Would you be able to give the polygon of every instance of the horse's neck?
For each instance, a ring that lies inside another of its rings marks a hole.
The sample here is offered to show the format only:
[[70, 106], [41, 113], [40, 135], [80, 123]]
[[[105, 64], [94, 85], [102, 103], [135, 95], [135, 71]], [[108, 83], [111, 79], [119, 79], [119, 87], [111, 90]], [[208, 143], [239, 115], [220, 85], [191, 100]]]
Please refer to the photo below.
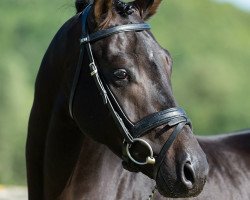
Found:
[[249, 167], [250, 165], [250, 156], [249, 158], [250, 150], [249, 140], [250, 138], [250, 130], [247, 131], [239, 132], [235, 134], [212, 137], [207, 138], [199, 137], [198, 140], [204, 151], [206, 153], [209, 164], [209, 174], [207, 182], [205, 185], [204, 189], [198, 199], [208, 199], [208, 198], [204, 198], [209, 194], [209, 200], [210, 199], [219, 199], [221, 196], [221, 192], [223, 192], [223, 199], [250, 199], [249, 185], [250, 175]]
[[154, 181], [153, 181], [140, 173], [132, 173], [124, 170], [121, 164], [121, 160], [112, 153], [108, 148], [103, 145], [99, 144], [88, 138], [84, 138], [83, 147], [76, 167], [68, 185], [65, 191], [67, 194], [67, 199], [99, 199], [103, 200], [132, 199], [147, 199], [151, 192], [154, 187]]

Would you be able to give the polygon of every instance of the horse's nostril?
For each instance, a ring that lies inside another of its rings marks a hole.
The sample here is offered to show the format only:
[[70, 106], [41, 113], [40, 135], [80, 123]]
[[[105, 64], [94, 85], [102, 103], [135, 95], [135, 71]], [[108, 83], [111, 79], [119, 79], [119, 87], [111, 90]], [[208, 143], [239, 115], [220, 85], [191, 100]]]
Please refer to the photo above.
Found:
[[192, 189], [195, 181], [195, 177], [194, 172], [192, 165], [188, 160], [183, 166], [182, 173], [182, 181], [184, 184], [188, 189]]

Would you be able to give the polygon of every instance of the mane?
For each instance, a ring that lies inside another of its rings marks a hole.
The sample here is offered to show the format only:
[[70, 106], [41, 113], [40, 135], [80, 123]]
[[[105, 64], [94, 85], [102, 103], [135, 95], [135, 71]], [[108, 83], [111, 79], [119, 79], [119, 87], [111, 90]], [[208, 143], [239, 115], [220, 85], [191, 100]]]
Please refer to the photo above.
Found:
[[132, 14], [134, 12], [133, 7], [130, 3], [126, 3], [120, 0], [115, 0], [115, 5], [117, 10], [119, 14], [125, 17]]
[[[113, 3], [114, 4], [117, 11], [120, 15], [125, 17], [132, 14], [133, 12], [133, 7], [130, 3], [126, 3], [120, 0], [114, 0]], [[86, 1], [84, 0], [76, 0], [75, 3], [75, 5], [77, 13], [78, 13], [82, 12], [87, 5]], [[94, 1], [90, 0], [89, 3], [94, 3], [92, 2]]]

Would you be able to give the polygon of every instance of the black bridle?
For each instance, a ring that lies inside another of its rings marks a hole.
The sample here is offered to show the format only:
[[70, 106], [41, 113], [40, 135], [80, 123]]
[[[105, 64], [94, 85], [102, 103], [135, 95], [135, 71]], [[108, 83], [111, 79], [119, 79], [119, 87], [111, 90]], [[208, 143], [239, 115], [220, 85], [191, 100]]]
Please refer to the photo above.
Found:
[[[89, 34], [88, 32], [87, 19], [91, 9], [91, 5], [88, 5], [81, 14], [82, 20], [82, 35], [80, 41], [80, 53], [78, 63], [73, 81], [69, 102], [69, 113], [74, 120], [73, 113], [73, 105], [74, 97], [81, 71], [83, 60], [83, 56], [85, 51], [87, 52], [89, 60], [90, 75], [92, 76], [101, 95], [104, 103], [108, 108], [112, 116], [124, 139], [123, 152], [123, 157], [124, 161], [130, 160], [139, 165], [151, 164], [155, 164], [155, 174], [157, 176], [158, 170], [164, 159], [165, 154], [185, 125], [191, 126], [191, 124], [183, 109], [179, 108], [172, 108], [163, 110], [145, 117], [135, 124], [132, 123], [126, 116], [109, 87], [100, 77], [99, 71], [95, 63], [91, 47], [91, 43], [117, 33], [134, 31], [138, 32], [151, 29], [149, 25], [145, 23], [121, 25]], [[170, 127], [174, 127], [173, 131], [157, 156], [154, 155], [151, 147], [145, 140], [139, 139], [149, 131], [162, 125], [167, 125]], [[145, 162], [141, 162], [136, 160], [131, 156], [130, 151], [131, 145], [136, 142], [138, 142], [145, 146], [149, 149], [150, 153]]]

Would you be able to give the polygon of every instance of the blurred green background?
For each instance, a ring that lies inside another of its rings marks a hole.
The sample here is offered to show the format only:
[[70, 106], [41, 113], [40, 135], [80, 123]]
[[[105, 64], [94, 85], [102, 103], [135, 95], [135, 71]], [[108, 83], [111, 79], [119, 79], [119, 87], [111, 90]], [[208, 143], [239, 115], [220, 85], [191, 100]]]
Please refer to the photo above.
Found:
[[[216, 134], [250, 127], [250, 89], [249, 85], [250, 67], [250, 13], [244, 12], [226, 4], [218, 4], [213, 1], [205, 0], [200, 1], [194, 0], [185, 1], [177, 0], [163, 1], [157, 15], [151, 20], [152, 30], [161, 45], [170, 51], [174, 60], [173, 74], [172, 79], [175, 96], [181, 106], [186, 109], [193, 122], [195, 133], [203, 135]], [[0, 5], [0, 184], [26, 184], [24, 153], [28, 118], [33, 98], [34, 81], [42, 58], [52, 38], [63, 22], [75, 13], [73, 0], [1, 0]]]

